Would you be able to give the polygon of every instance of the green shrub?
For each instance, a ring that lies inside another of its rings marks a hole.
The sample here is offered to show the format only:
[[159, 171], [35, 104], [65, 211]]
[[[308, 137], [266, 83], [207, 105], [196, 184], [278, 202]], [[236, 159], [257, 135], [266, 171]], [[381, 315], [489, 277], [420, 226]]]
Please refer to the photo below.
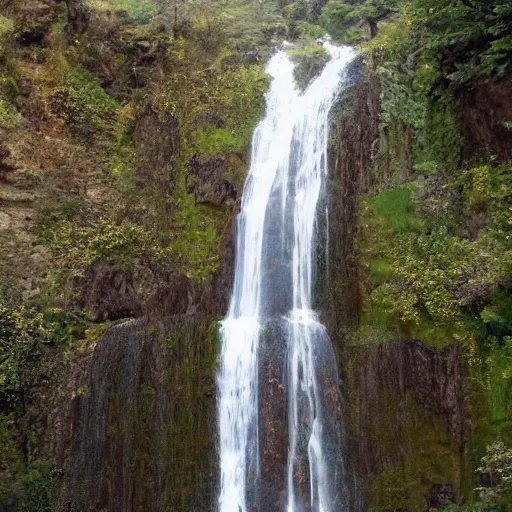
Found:
[[10, 36], [14, 33], [15, 28], [14, 24], [12, 20], [0, 14], [0, 60], [5, 59], [8, 53], [9, 47], [8, 41]]
[[365, 29], [356, 27], [352, 27], [347, 29], [340, 38], [343, 43], [348, 44], [353, 44], [360, 41], [366, 37], [366, 33]]
[[394, 233], [417, 231], [421, 228], [422, 224], [415, 215], [415, 205], [413, 199], [413, 188], [410, 186], [404, 186], [393, 189], [383, 191], [370, 202], [370, 215], [377, 214], [373, 221], [391, 228]]
[[159, 8], [157, 4], [151, 0], [113, 0], [114, 6], [118, 11], [125, 12], [130, 20], [136, 23], [143, 24], [147, 23], [159, 12]]
[[418, 129], [424, 127], [427, 110], [427, 99], [422, 95], [417, 94], [410, 79], [399, 63], [392, 62], [378, 68], [382, 86], [382, 119], [384, 123], [390, 123], [393, 119], [397, 119], [404, 124]]
[[55, 255], [60, 261], [62, 266], [71, 265], [75, 268], [82, 268], [97, 261], [114, 260], [121, 266], [126, 268], [131, 267], [135, 259], [151, 247], [151, 234], [143, 227], [126, 221], [119, 224], [103, 218], [98, 222], [88, 226], [78, 227], [74, 222], [67, 220], [59, 220], [45, 227], [40, 234], [41, 240], [50, 246]]
[[211, 110], [217, 114], [225, 121], [225, 128], [235, 134], [237, 138], [245, 140], [245, 147], [249, 146], [254, 128], [264, 113], [265, 103], [264, 95], [268, 87], [268, 78], [260, 64], [246, 67], [241, 67], [224, 71], [217, 75], [212, 85], [208, 90], [208, 99], [205, 106], [211, 106]]
[[230, 152], [243, 152], [246, 148], [246, 140], [223, 128], [215, 128], [211, 127], [195, 131], [191, 135], [191, 139], [196, 151], [202, 155], [207, 156], [224, 154]]
[[195, 206], [193, 197], [188, 196], [183, 199], [182, 208], [177, 212], [174, 224], [175, 228], [166, 246], [162, 247], [160, 254], [160, 258], [171, 263], [172, 267], [177, 271], [186, 275], [192, 279], [199, 282], [203, 281], [220, 268], [220, 241], [218, 221], [223, 219], [222, 213], [204, 206]]
[[433, 101], [427, 111], [424, 131], [422, 139], [416, 150], [416, 169], [421, 170], [429, 169], [431, 173], [441, 172], [448, 173], [454, 173], [461, 160], [461, 152], [463, 144], [463, 138], [460, 132], [460, 126], [457, 112], [450, 91], [443, 91], [437, 99]]
[[113, 135], [113, 128], [119, 106], [117, 102], [104, 91], [98, 78], [88, 71], [82, 68], [71, 68], [68, 73], [64, 84], [54, 89], [49, 98], [50, 109], [54, 115], [66, 121], [73, 135], [84, 140], [90, 140], [92, 136], [102, 133]]
[[494, 236], [499, 238], [503, 244], [509, 248], [511, 244], [505, 234], [508, 229], [509, 212], [508, 199], [512, 193], [512, 166], [508, 164], [504, 165], [493, 165], [485, 164], [468, 169], [462, 172], [457, 179], [455, 183], [464, 186], [464, 194], [465, 208], [470, 212], [484, 212], [490, 215], [494, 233]]
[[460, 506], [455, 506], [444, 509], [442, 509], [442, 512], [506, 512], [502, 504], [484, 503], [473, 503]]
[[326, 31], [321, 27], [317, 25], [303, 21], [299, 21], [296, 23], [297, 37], [303, 40], [315, 40], [326, 36]]
[[497, 502], [504, 500], [510, 505], [512, 505], [512, 449], [506, 447], [503, 442], [499, 441], [487, 447], [487, 454], [482, 458], [481, 465], [477, 471], [488, 476], [490, 480], [490, 485], [486, 487], [479, 487], [480, 496], [483, 501], [488, 503]]
[[289, 20], [296, 21], [311, 21], [311, 13], [310, 6], [307, 0], [296, 0], [286, 5], [283, 9], [283, 13], [285, 17]]
[[[486, 348], [489, 355], [485, 358], [486, 372], [485, 378], [488, 396], [489, 418], [497, 433], [503, 433], [510, 432], [512, 425], [512, 336], [505, 336], [500, 343], [496, 338], [488, 339]], [[484, 312], [483, 321], [493, 321]]]
[[7, 127], [13, 127], [15, 124], [15, 122], [12, 111], [12, 107], [3, 99], [0, 96], [0, 125]]
[[420, 232], [423, 225], [416, 213], [416, 209], [413, 197], [413, 188], [409, 185], [381, 192], [374, 198], [365, 200], [361, 206], [360, 233], [358, 239], [358, 248], [364, 268], [367, 270], [373, 285], [383, 282], [390, 278], [393, 272], [392, 260], [389, 255], [396, 237], [404, 234]]
[[16, 80], [11, 76], [4, 75], [0, 75], [0, 93], [7, 101], [14, 102], [20, 93], [20, 89], [18, 84]]
[[51, 488], [50, 469], [47, 463], [35, 463], [31, 468], [15, 485], [15, 495], [18, 501], [18, 510], [21, 512], [51, 512]]
[[319, 44], [314, 42], [310, 42], [296, 49], [292, 49], [288, 52], [292, 61], [295, 63], [294, 74], [295, 80], [300, 89], [305, 89], [314, 77], [320, 73], [328, 61], [330, 57], [327, 51]]
[[319, 25], [325, 29], [331, 36], [337, 39], [340, 39], [346, 29], [346, 25], [345, 23], [349, 14], [353, 9], [353, 6], [347, 3], [339, 1], [334, 2], [327, 2], [322, 9], [321, 14], [318, 20]]

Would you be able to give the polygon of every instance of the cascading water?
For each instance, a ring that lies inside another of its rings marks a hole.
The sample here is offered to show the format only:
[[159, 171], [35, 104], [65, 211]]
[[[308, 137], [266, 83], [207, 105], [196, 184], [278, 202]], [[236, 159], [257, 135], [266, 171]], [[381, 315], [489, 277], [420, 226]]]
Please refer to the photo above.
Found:
[[355, 54], [350, 48], [338, 48], [325, 44], [333, 58], [303, 94], [296, 88], [293, 77], [293, 65], [283, 51], [277, 52], [269, 62], [268, 72], [273, 78], [267, 97], [267, 114], [254, 133], [251, 167], [244, 190], [242, 209], [238, 219], [237, 255], [234, 288], [229, 312], [221, 327], [222, 342], [221, 365], [218, 376], [221, 480], [219, 502], [219, 512], [246, 512], [258, 509], [258, 489], [260, 478], [260, 447], [258, 402], [259, 348], [262, 331], [275, 318], [283, 318], [286, 326], [286, 361], [288, 416], [288, 465], [282, 480], [287, 495], [280, 508], [276, 506], [271, 511], [303, 512], [333, 512], [343, 510], [341, 445], [339, 423], [328, 416], [328, 385], [337, 390], [338, 378], [334, 354], [326, 330], [317, 319], [311, 304], [317, 208], [327, 173], [328, 114], [343, 81], [342, 72]]

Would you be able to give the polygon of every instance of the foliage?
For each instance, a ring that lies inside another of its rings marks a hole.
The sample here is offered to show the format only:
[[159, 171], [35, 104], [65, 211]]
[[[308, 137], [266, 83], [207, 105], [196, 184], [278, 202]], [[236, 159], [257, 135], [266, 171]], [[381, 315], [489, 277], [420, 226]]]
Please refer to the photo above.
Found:
[[342, 36], [344, 29], [344, 22], [347, 18], [348, 14], [353, 10], [352, 6], [344, 2], [328, 2], [322, 9], [318, 22], [320, 26], [324, 28], [330, 35], [338, 39]]
[[195, 131], [192, 133], [191, 138], [192, 143], [198, 153], [205, 156], [217, 155], [232, 152], [243, 152], [246, 148], [246, 140], [223, 128], [218, 128], [208, 127], [208, 128]]
[[312, 21], [312, 17], [311, 8], [307, 0], [296, 0], [291, 2], [284, 6], [282, 10], [283, 14], [288, 20], [296, 21], [304, 21], [308, 22]]
[[152, 17], [156, 15], [159, 10], [157, 4], [151, 0], [113, 0], [115, 8], [119, 11], [124, 11], [128, 15], [129, 19], [137, 23], [146, 23], [150, 21]]
[[294, 73], [295, 80], [300, 89], [305, 89], [314, 77], [318, 75], [324, 67], [329, 58], [329, 54], [320, 44], [313, 42], [304, 45], [296, 49], [292, 49], [288, 51], [291, 59], [295, 64]]
[[427, 42], [431, 47], [450, 55], [450, 67], [453, 72], [447, 76], [453, 81], [463, 81], [478, 75], [504, 74], [509, 67], [512, 50], [507, 27], [512, 17], [512, 10], [508, 1], [502, 0], [463, 2], [452, 4], [448, 2], [437, 3], [430, 1], [418, 2], [423, 9], [418, 12], [418, 16], [424, 19], [431, 32], [427, 34]]
[[0, 97], [0, 125], [3, 125], [5, 127], [10, 127], [14, 126], [14, 122], [11, 107], [5, 100]]
[[480, 487], [477, 489], [480, 493], [481, 499], [485, 502], [495, 502], [512, 496], [512, 449], [506, 447], [503, 442], [499, 441], [487, 447], [487, 452], [481, 461], [481, 465], [477, 470], [479, 473], [487, 475], [489, 479], [489, 485], [485, 487]]
[[399, 238], [395, 249], [391, 251], [390, 257], [393, 262], [393, 279], [377, 288], [372, 294], [371, 300], [379, 304], [379, 308], [390, 316], [398, 319], [402, 326], [414, 336], [435, 344], [449, 342], [454, 339], [467, 344], [471, 342], [471, 338], [465, 327], [456, 295], [456, 291], [461, 284], [476, 278], [485, 279], [487, 261], [478, 252], [477, 247], [448, 234], [445, 229], [441, 228], [427, 235]]
[[[371, 483], [369, 510], [376, 512], [405, 509], [416, 512], [425, 511], [425, 498], [434, 483], [449, 481], [456, 489], [462, 477], [455, 443], [447, 438], [445, 428], [442, 422], [429, 417], [416, 405], [413, 397], [409, 393], [403, 400], [389, 390], [380, 393], [377, 407], [372, 412], [373, 420], [370, 427], [370, 438], [374, 444], [378, 444], [385, 461], [383, 469]], [[398, 441], [403, 462], [393, 463]], [[397, 407], [401, 411], [397, 415]]]
[[443, 512], [503, 512], [504, 508], [502, 504], [484, 503], [471, 503], [461, 506], [455, 506], [444, 509], [442, 508]]
[[305, 21], [297, 21], [296, 23], [297, 39], [305, 41], [317, 40], [326, 36], [325, 30], [321, 27], [315, 24], [309, 23]]
[[226, 129], [231, 130], [233, 135], [244, 139], [246, 149], [249, 144], [255, 124], [262, 116], [264, 109], [264, 95], [268, 86], [268, 79], [260, 65], [246, 66], [230, 69], [216, 75], [208, 90], [208, 98], [204, 106], [217, 114], [224, 120]]
[[373, 38], [375, 34], [377, 22], [385, 18], [391, 14], [398, 4], [397, 0], [367, 0], [361, 3], [347, 2], [336, 0], [331, 0], [323, 6], [318, 22], [331, 35], [335, 38], [343, 41], [347, 41], [347, 33], [353, 29], [353, 24], [363, 19], [370, 27], [370, 34]]
[[378, 283], [390, 277], [391, 267], [391, 261], [387, 254], [390, 249], [389, 240], [394, 239], [397, 235], [412, 232], [418, 232], [423, 225], [416, 215], [413, 199], [413, 191], [411, 187], [406, 186], [382, 192], [371, 200], [365, 201], [361, 206], [362, 213], [360, 237], [358, 243], [363, 265], [368, 270], [373, 282]]
[[345, 17], [368, 19], [378, 13], [389, 19], [394, 13], [394, 20], [381, 25], [375, 41], [371, 41], [366, 48], [372, 52], [385, 52], [404, 36], [398, 32], [392, 33], [394, 29], [407, 23], [413, 32], [409, 32], [411, 40], [411, 55], [419, 41], [425, 50], [432, 50], [441, 55], [447, 78], [454, 81], [464, 81], [476, 76], [487, 75], [503, 75], [509, 68], [512, 51], [511, 41], [507, 28], [512, 18], [512, 10], [509, 3], [505, 0], [451, 2], [447, 0], [407, 0], [403, 2], [385, 2], [378, 0], [369, 0], [362, 5], [354, 7]]
[[46, 462], [39, 461], [31, 466], [30, 470], [16, 481], [13, 490], [18, 503], [18, 510], [21, 512], [51, 512], [51, 490], [50, 467]]
[[432, 173], [440, 172], [453, 173], [460, 162], [463, 140], [460, 132], [458, 116], [451, 95], [448, 91], [444, 91], [431, 104], [426, 115], [424, 134], [419, 140], [416, 149], [416, 170]]
[[509, 431], [512, 423], [512, 337], [505, 335], [501, 342], [494, 338], [494, 343], [489, 343], [488, 354], [485, 360], [487, 372], [487, 386], [489, 406], [489, 414], [490, 420], [495, 427], [498, 433]]
[[468, 211], [475, 213], [485, 212], [489, 215], [494, 237], [507, 249], [511, 249], [511, 241], [509, 236], [510, 226], [509, 208], [508, 201], [512, 192], [512, 168], [511, 164], [497, 165], [484, 164], [463, 171], [458, 178], [457, 183], [463, 185], [465, 206]]
[[80, 319], [70, 313], [55, 308], [40, 312], [34, 309], [10, 303], [4, 298], [0, 298], [0, 401], [7, 410], [15, 410], [19, 406], [23, 406], [23, 391], [37, 375], [37, 363], [45, 346], [69, 344], [82, 334], [84, 329]]
[[391, 62], [385, 66], [378, 68], [382, 86], [382, 119], [383, 123], [391, 123], [395, 118], [406, 125], [416, 128], [421, 128], [424, 126], [427, 106], [423, 97], [417, 97], [419, 96], [413, 88], [410, 80], [404, 72], [399, 62]]
[[206, 0], [209, 9], [201, 8], [207, 13], [210, 20], [216, 17], [218, 21], [218, 28], [224, 35], [223, 47], [241, 54], [254, 54], [263, 58], [269, 55], [274, 49], [276, 45], [280, 44], [286, 35], [286, 27], [275, 0], [266, 0], [262, 2], [256, 0], [230, 0], [226, 2], [213, 2]]
[[0, 70], [0, 123], [5, 127], [10, 128], [16, 126], [16, 120], [14, 104], [20, 92], [20, 90], [17, 82], [13, 77], [8, 74], [3, 74]]
[[6, 57], [8, 46], [7, 42], [9, 38], [13, 33], [15, 28], [12, 20], [0, 14], [0, 61], [4, 60]]
[[[371, 290], [367, 318], [378, 325], [399, 325], [402, 332], [433, 343], [443, 343], [454, 339], [472, 345], [473, 335], [466, 319], [477, 311], [488, 332], [500, 339], [512, 332], [512, 304], [507, 299], [511, 262], [508, 219], [506, 199], [509, 195], [510, 168], [506, 166], [484, 166], [471, 169], [462, 174], [459, 183], [463, 183], [468, 209], [475, 208], [477, 212], [488, 207], [489, 222], [487, 229], [481, 231], [475, 240], [463, 239], [448, 231], [446, 225], [423, 221], [414, 212], [410, 188], [403, 187], [383, 192], [366, 205], [363, 211], [362, 230], [359, 239], [359, 249], [369, 273]], [[486, 290], [487, 301], [481, 300], [478, 290]]]
[[57, 117], [62, 119], [68, 123], [70, 130], [73, 135], [89, 142], [94, 135], [102, 133], [112, 133], [115, 118], [119, 107], [116, 101], [103, 90], [97, 77], [83, 68], [70, 68], [66, 78], [64, 84], [54, 89], [49, 98], [49, 106], [52, 113]]
[[382, 192], [371, 201], [371, 207], [372, 213], [375, 213], [374, 222], [391, 227], [394, 233], [415, 231], [421, 226], [421, 222], [414, 216], [415, 208], [413, 200], [413, 188], [409, 186], [404, 186]]
[[40, 234], [41, 240], [48, 244], [63, 266], [73, 264], [75, 268], [83, 268], [99, 260], [114, 260], [122, 267], [127, 268], [133, 265], [134, 258], [141, 255], [150, 242], [151, 234], [141, 226], [128, 222], [116, 223], [107, 219], [103, 219], [98, 222], [87, 226], [78, 227], [74, 222], [67, 220], [59, 220], [55, 223], [43, 226]]
[[168, 245], [162, 249], [159, 255], [162, 259], [170, 261], [174, 268], [178, 271], [199, 282], [203, 281], [220, 267], [220, 228], [218, 221], [222, 222], [224, 217], [221, 212], [208, 211], [208, 207], [199, 208], [194, 205], [191, 197], [185, 197], [183, 206], [177, 213], [175, 221], [175, 230], [172, 234]]
[[20, 394], [26, 386], [26, 382], [31, 378], [32, 363], [40, 354], [40, 345], [48, 342], [47, 332], [45, 328], [42, 315], [33, 310], [23, 307], [13, 307], [2, 301], [0, 305], [0, 395], [3, 406], [6, 410], [14, 410], [21, 404], [22, 398]]

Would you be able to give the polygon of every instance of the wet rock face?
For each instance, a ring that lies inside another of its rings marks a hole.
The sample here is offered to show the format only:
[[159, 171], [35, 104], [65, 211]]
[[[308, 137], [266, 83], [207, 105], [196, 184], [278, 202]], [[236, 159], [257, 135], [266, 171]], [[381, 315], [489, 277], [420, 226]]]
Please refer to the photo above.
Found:
[[357, 80], [333, 111], [338, 143], [335, 149], [329, 152], [329, 175], [327, 205], [329, 210], [328, 229], [328, 254], [323, 255], [326, 261], [320, 265], [317, 274], [317, 294], [319, 302], [318, 309], [322, 311], [324, 323], [333, 337], [335, 348], [340, 352], [343, 341], [336, 334], [358, 321], [362, 306], [359, 269], [354, 243], [356, 233], [359, 195], [365, 192], [371, 184], [373, 175], [369, 171], [378, 148], [379, 136], [380, 89], [377, 75], [371, 73], [358, 79], [361, 64], [356, 62], [352, 71], [352, 80]]
[[113, 320], [141, 316], [141, 307], [134, 288], [132, 275], [128, 272], [121, 269], [113, 262], [98, 262], [90, 267], [83, 280], [82, 306], [89, 314], [93, 321]]
[[54, 439], [54, 451], [58, 456], [57, 474], [63, 475], [57, 511], [99, 510], [113, 512], [184, 510], [207, 512], [214, 510], [215, 479], [215, 396], [216, 334], [213, 320], [197, 321], [190, 317], [176, 317], [156, 325], [143, 321], [127, 323], [111, 328], [95, 348], [88, 368], [77, 382], [74, 398], [52, 423], [61, 427]]
[[260, 367], [259, 376], [260, 426], [261, 480], [258, 512], [272, 512], [280, 510], [285, 510], [287, 482], [286, 477], [288, 453], [288, 421], [286, 356], [287, 346], [285, 326], [280, 321], [269, 323], [264, 329], [260, 343]]
[[[441, 350], [429, 347], [417, 341], [395, 341], [371, 347], [354, 348], [354, 352], [348, 355], [345, 388], [347, 403], [345, 414], [350, 424], [349, 457], [360, 484], [369, 483], [384, 470], [395, 467], [404, 467], [406, 475], [419, 469], [411, 466], [413, 459], [419, 467], [422, 463], [417, 461], [418, 453], [425, 461], [442, 459], [446, 446], [451, 445], [452, 449], [446, 450], [455, 462], [456, 468], [450, 477], [457, 480], [458, 468], [463, 467], [468, 435], [468, 418], [470, 413], [465, 380], [461, 364], [459, 347], [453, 345]], [[432, 493], [426, 499], [436, 509], [435, 503], [446, 499], [449, 494], [445, 487], [449, 484], [455, 490], [461, 481], [435, 481], [447, 477], [419, 468], [426, 483], [431, 477]], [[424, 439], [418, 438], [417, 429], [424, 429]], [[447, 468], [451, 464], [447, 454], [443, 463]], [[365, 511], [366, 502], [357, 509]], [[418, 481], [414, 484], [419, 488], [423, 484]]]
[[[257, 512], [283, 512], [287, 510], [288, 501], [288, 472], [290, 460], [291, 433], [290, 429], [293, 386], [291, 379], [294, 336], [290, 322], [280, 317], [276, 317], [265, 324], [262, 328], [259, 346], [259, 372], [258, 376], [260, 421], [259, 427], [260, 455], [260, 478], [259, 495], [253, 498]], [[323, 329], [308, 331], [315, 338], [313, 358], [318, 365], [318, 391], [314, 403], [316, 418], [321, 424], [321, 436], [326, 448], [325, 461], [329, 468], [336, 468], [332, 491], [333, 509], [341, 511], [347, 510], [348, 494], [345, 480], [343, 461], [339, 460], [338, 455], [345, 452], [343, 448], [344, 430], [341, 426], [342, 406], [340, 388], [333, 351], [328, 337]], [[302, 424], [296, 438], [297, 447], [293, 461], [293, 469], [298, 509], [304, 512], [311, 512], [311, 465], [310, 439], [313, 432], [313, 416], [306, 389], [308, 385], [302, 380], [295, 403]]]
[[223, 155], [204, 158], [194, 155], [188, 165], [186, 181], [187, 192], [194, 194], [195, 198], [196, 204], [208, 204], [216, 206], [221, 206], [230, 200], [234, 202], [237, 198], [237, 191], [234, 185], [227, 177], [231, 167], [230, 156]]
[[499, 162], [509, 162], [512, 158], [512, 130], [504, 124], [510, 121], [512, 110], [512, 98], [510, 92], [510, 78], [499, 80], [483, 80], [468, 84], [455, 90], [454, 94], [457, 104], [460, 117], [461, 129], [465, 141], [464, 148], [465, 156], [469, 158], [476, 153], [490, 153]]
[[149, 300], [145, 309], [151, 317], [164, 318], [174, 315], [186, 314], [190, 309], [195, 293], [193, 282], [185, 276], [180, 274], [172, 274], [159, 283], [155, 292]]
[[235, 230], [235, 215], [233, 214], [228, 223], [224, 237], [222, 249], [222, 265], [218, 272], [211, 276], [206, 283], [199, 286], [195, 308], [196, 314], [204, 316], [214, 316], [222, 319], [226, 314], [229, 308], [234, 276], [235, 240], [234, 236]]
[[136, 152], [139, 157], [138, 177], [142, 184], [152, 184], [164, 192], [172, 194], [175, 188], [177, 159], [179, 152], [179, 123], [177, 119], [167, 112], [156, 112], [152, 107], [148, 107], [139, 117], [136, 121], [134, 135], [134, 141]]

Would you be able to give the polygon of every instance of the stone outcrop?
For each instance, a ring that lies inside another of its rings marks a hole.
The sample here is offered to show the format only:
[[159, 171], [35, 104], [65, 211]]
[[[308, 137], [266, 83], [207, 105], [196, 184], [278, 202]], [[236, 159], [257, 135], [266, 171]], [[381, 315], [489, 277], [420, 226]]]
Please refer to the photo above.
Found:
[[466, 157], [471, 157], [479, 153], [490, 153], [496, 161], [507, 162], [512, 161], [512, 129], [506, 124], [510, 122], [512, 111], [512, 101], [510, 93], [510, 77], [499, 80], [478, 80], [458, 88], [454, 92], [460, 118], [461, 131], [465, 141], [464, 152]]
[[115, 320], [121, 318], [141, 316], [141, 305], [138, 300], [133, 284], [133, 277], [129, 272], [120, 268], [116, 263], [100, 261], [89, 268], [83, 280], [82, 307], [90, 316], [93, 321]]
[[[347, 353], [344, 389], [347, 407], [345, 414], [349, 429], [349, 458], [357, 483], [359, 503], [356, 510], [368, 510], [370, 499], [382, 506], [380, 499], [390, 500], [390, 489], [394, 484], [402, 498], [397, 498], [397, 504], [408, 504], [415, 509], [419, 506], [437, 508], [435, 503], [448, 500], [446, 488], [451, 490], [450, 500], [457, 502], [465, 497], [464, 478], [470, 411], [467, 386], [458, 347], [453, 345], [441, 350], [429, 347], [418, 341], [395, 341], [373, 346], [355, 347]], [[373, 487], [372, 493], [364, 491], [369, 485]], [[380, 485], [385, 486], [385, 492], [381, 492]]]
[[[402, 403], [410, 396], [417, 407], [426, 413], [430, 418], [439, 420], [446, 428], [446, 432], [456, 445], [460, 454], [463, 456], [467, 440], [467, 422], [469, 411], [464, 374], [461, 366], [459, 349], [456, 344], [441, 350], [429, 347], [418, 341], [394, 341], [368, 348], [356, 349], [350, 358], [347, 379], [348, 399], [355, 399], [350, 403], [356, 408], [351, 420], [357, 427], [357, 463], [362, 473], [375, 474], [386, 462], [384, 452], [379, 446], [372, 446], [371, 431], [378, 428], [379, 414], [387, 415], [386, 403], [392, 396]], [[400, 416], [394, 425], [381, 425], [383, 431], [390, 427], [396, 430], [395, 434], [399, 437]]]
[[236, 162], [232, 162], [233, 158], [238, 161], [238, 167], [241, 163], [240, 156], [234, 155], [225, 155], [206, 158], [194, 155], [188, 165], [187, 170], [186, 182], [187, 192], [194, 194], [195, 198], [196, 204], [208, 204], [216, 206], [221, 206], [230, 200], [235, 202], [237, 198], [237, 190], [233, 184], [227, 177]]
[[317, 284], [319, 308], [322, 312], [324, 323], [333, 337], [333, 341], [338, 354], [342, 348], [343, 340], [339, 335], [348, 326], [352, 325], [358, 320], [362, 305], [359, 270], [354, 242], [357, 228], [357, 209], [359, 196], [369, 188], [373, 179], [369, 171], [378, 149], [379, 139], [380, 86], [377, 76], [370, 72], [364, 74], [361, 62], [356, 61], [351, 70], [349, 77], [354, 84], [346, 90], [335, 109], [333, 133], [336, 137], [336, 147], [330, 153], [330, 170], [328, 186], [328, 200], [329, 217], [327, 225], [328, 233], [325, 242], [328, 247], [328, 254], [320, 254], [322, 263], [317, 274]]
[[176, 168], [179, 151], [179, 121], [168, 112], [158, 112], [150, 106], [136, 119], [134, 134], [135, 149], [139, 158], [138, 177], [141, 183], [150, 184], [169, 194], [174, 192], [177, 176]]
[[[346, 330], [358, 325], [363, 311], [363, 287], [356, 246], [359, 197], [388, 180], [403, 181], [406, 176], [389, 176], [388, 162], [379, 161], [379, 148], [382, 138], [380, 127], [380, 86], [378, 77], [370, 70], [364, 70], [357, 61], [352, 68], [352, 84], [342, 96], [334, 112], [333, 134], [338, 142], [330, 154], [330, 172], [328, 190], [328, 219], [323, 219], [328, 228], [322, 245], [328, 246], [328, 251], [320, 251], [318, 258], [317, 306], [333, 340], [337, 352], [342, 379], [343, 415], [346, 432], [347, 484], [351, 489], [351, 510], [366, 511], [372, 506], [380, 510], [395, 510], [410, 507], [420, 510], [434, 508], [438, 502], [459, 501], [465, 497], [464, 474], [468, 436], [468, 392], [459, 349], [455, 345], [441, 350], [427, 346], [419, 341], [397, 341], [374, 344], [346, 345]], [[395, 484], [397, 500], [392, 500]], [[404, 173], [411, 172], [406, 165]]]
[[[133, 300], [131, 278], [111, 268], [95, 269], [105, 278], [97, 280], [96, 296], [110, 300], [106, 304], [93, 300], [99, 316], [121, 309], [135, 311], [138, 302], [146, 317], [110, 328], [95, 348], [88, 365], [76, 378], [73, 397], [54, 422], [61, 426], [54, 443], [63, 480], [58, 512], [84, 509], [132, 512], [141, 509], [159, 511], [171, 507], [176, 510], [213, 511], [217, 482], [215, 375], [219, 340], [215, 322], [227, 312], [233, 279], [234, 243], [233, 214], [223, 234], [222, 268], [201, 285], [182, 275], [162, 271], [148, 300]], [[468, 434], [467, 419], [469, 412], [466, 385], [457, 346], [437, 350], [413, 340], [347, 347], [344, 330], [358, 321], [363, 307], [355, 245], [358, 197], [375, 184], [368, 169], [374, 164], [379, 142], [379, 86], [377, 77], [370, 73], [359, 79], [341, 99], [336, 116], [336, 151], [331, 153], [328, 232], [329, 250], [319, 253], [318, 307], [333, 339], [341, 369], [343, 398], [340, 402], [338, 385], [326, 386], [330, 409], [344, 418], [345, 482], [351, 489], [351, 511], [365, 512], [373, 501], [382, 510], [402, 510], [402, 501], [434, 509], [461, 501]], [[259, 374], [261, 418], [260, 430], [261, 494], [253, 499], [259, 512], [272, 512], [285, 509], [288, 447], [286, 335], [279, 320], [268, 324], [262, 337]], [[147, 109], [137, 120], [134, 139], [140, 159], [139, 178], [171, 194], [175, 188], [179, 129], [176, 118]], [[229, 178], [229, 157], [193, 157], [186, 169], [187, 188], [201, 205], [236, 208], [237, 192]], [[112, 281], [114, 296], [101, 292], [101, 281]], [[388, 502], [390, 490], [396, 486], [397, 500]], [[207, 117], [197, 123], [216, 123]], [[354, 75], [361, 77], [361, 69], [354, 68]], [[422, 483], [407, 488], [412, 481]]]
[[213, 319], [198, 321], [193, 318], [177, 316], [154, 325], [145, 321], [130, 322], [111, 328], [95, 348], [88, 370], [77, 377], [73, 398], [52, 422], [59, 428], [54, 439], [54, 450], [59, 459], [56, 474], [61, 476], [62, 486], [57, 511], [90, 510], [108, 510], [113, 512], [160, 511], [172, 509], [210, 512], [213, 508], [213, 495], [216, 484], [215, 471], [215, 376], [217, 344]]
[[286, 329], [282, 322], [272, 322], [265, 327], [260, 346], [260, 368], [259, 372], [260, 402], [260, 439], [261, 475], [259, 503], [261, 511], [268, 512], [285, 509], [287, 484], [286, 477], [288, 453], [288, 414], [286, 354], [287, 350]]
[[23, 1], [12, 2], [12, 7], [17, 30], [17, 39], [20, 44], [25, 45], [43, 44], [46, 37], [55, 19], [56, 7], [56, 2], [52, 0]]
[[91, 9], [81, 0], [66, 0], [68, 12], [68, 31], [72, 34], [80, 35], [85, 33], [88, 29], [91, 18]]

